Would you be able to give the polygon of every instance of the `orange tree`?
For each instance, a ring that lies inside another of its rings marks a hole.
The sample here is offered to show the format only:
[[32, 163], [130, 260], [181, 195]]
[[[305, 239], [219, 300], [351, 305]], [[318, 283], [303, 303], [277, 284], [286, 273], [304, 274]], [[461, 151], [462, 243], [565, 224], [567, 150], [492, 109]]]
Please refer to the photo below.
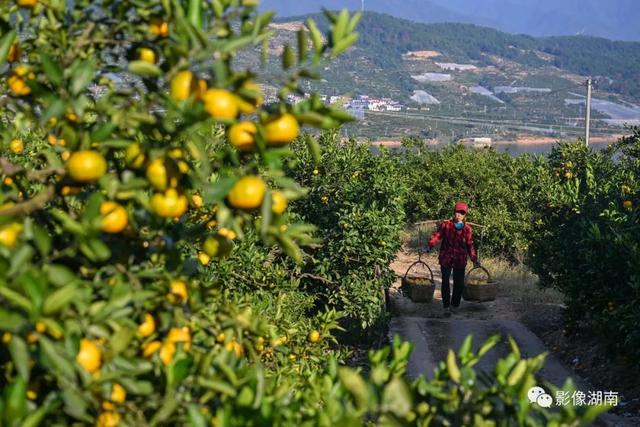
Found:
[[[318, 235], [323, 237], [324, 244], [309, 251], [309, 257], [301, 269], [301, 286], [308, 292], [314, 295], [323, 303], [342, 311], [350, 322], [363, 331], [381, 321], [384, 310], [384, 291], [395, 281], [395, 274], [389, 267], [400, 245], [400, 233], [404, 226], [404, 207], [407, 190], [405, 182], [398, 178], [401, 172], [391, 153], [384, 151], [373, 155], [369, 146], [352, 141], [341, 141], [335, 133], [325, 132], [319, 140], [322, 148], [321, 162], [315, 166], [312, 157], [301, 145], [297, 147], [298, 161], [291, 170], [296, 179], [309, 189], [308, 197], [295, 202], [293, 208], [304, 220], [316, 226]], [[349, 334], [353, 335], [353, 328], [349, 327]]]
[[[492, 149], [477, 149], [465, 147], [461, 144], [437, 150], [428, 149], [421, 141], [408, 139], [403, 141], [404, 152], [399, 158], [403, 170], [402, 177], [407, 183], [411, 194], [406, 207], [408, 219], [415, 222], [427, 219], [445, 219], [451, 217], [454, 203], [459, 200], [465, 200], [470, 206], [469, 221], [485, 225], [481, 249], [486, 254], [499, 255], [514, 259], [525, 253], [530, 242], [529, 233], [541, 190], [550, 180], [545, 159], [540, 156], [523, 155], [515, 158], [506, 153], [499, 153]], [[476, 230], [475, 243], [479, 244], [479, 230]]]
[[324, 36], [311, 19], [298, 35], [296, 48], [285, 46], [282, 53], [283, 78], [276, 99], [268, 107], [252, 70], [234, 70], [233, 60], [238, 49], [260, 46], [267, 55], [271, 12], [258, 13], [256, 0], [178, 1], [15, 1], [0, 4], [0, 63], [2, 67], [4, 155], [0, 161], [4, 177], [0, 215], [0, 323], [3, 351], [0, 359], [6, 381], [2, 401], [3, 424], [36, 425], [46, 416], [53, 423], [67, 424], [75, 420], [101, 425], [198, 422], [213, 411], [218, 422], [229, 425], [234, 406], [262, 408], [261, 404], [285, 407], [285, 394], [265, 404], [263, 393], [293, 384], [271, 381], [267, 387], [261, 366], [248, 365], [246, 360], [265, 358], [279, 374], [279, 362], [287, 361], [285, 373], [293, 372], [293, 361], [327, 349], [321, 334], [328, 334], [338, 315], [330, 311], [318, 318], [315, 332], [308, 323], [291, 329], [304, 339], [290, 340], [282, 325], [253, 314], [250, 305], [200, 280], [189, 253], [196, 245], [200, 263], [215, 262], [232, 252], [234, 239], [253, 233], [264, 246], [277, 246], [298, 262], [301, 257], [299, 245], [311, 242], [310, 227], [288, 221], [286, 202], [303, 194], [302, 188], [282, 173], [282, 165], [292, 154], [286, 146], [294, 140], [303, 124], [334, 128], [349, 117], [322, 104], [316, 95], [293, 107], [285, 101], [289, 93], [298, 92], [300, 79], [315, 78], [314, 66], [353, 45], [358, 16], [327, 14], [332, 24]]
[[617, 353], [639, 360], [638, 345], [640, 339], [636, 326], [639, 318], [637, 289], [639, 285], [640, 234], [638, 205], [640, 193], [638, 168], [639, 164], [640, 131], [636, 128], [633, 135], [622, 139], [608, 149], [598, 152], [586, 148], [583, 143], [559, 144], [549, 156], [549, 174], [554, 181], [543, 190], [544, 201], [540, 206], [532, 233], [531, 264], [544, 285], [557, 287], [565, 294], [569, 318], [569, 329], [574, 331], [579, 324], [598, 334], [610, 345], [612, 355]]

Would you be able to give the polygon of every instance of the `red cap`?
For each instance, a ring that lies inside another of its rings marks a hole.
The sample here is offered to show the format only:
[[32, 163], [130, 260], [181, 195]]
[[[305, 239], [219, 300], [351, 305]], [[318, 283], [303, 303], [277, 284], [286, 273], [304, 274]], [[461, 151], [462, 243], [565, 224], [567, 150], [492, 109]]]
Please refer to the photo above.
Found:
[[466, 203], [462, 202], [458, 202], [455, 204], [454, 211], [464, 211], [465, 213], [465, 215], [468, 211], [468, 206]]

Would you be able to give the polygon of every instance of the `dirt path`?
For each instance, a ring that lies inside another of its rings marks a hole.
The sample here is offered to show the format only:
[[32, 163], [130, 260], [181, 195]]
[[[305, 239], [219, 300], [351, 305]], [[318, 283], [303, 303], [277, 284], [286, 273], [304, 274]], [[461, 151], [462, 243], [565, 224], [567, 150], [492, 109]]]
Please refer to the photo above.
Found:
[[[549, 352], [544, 368], [540, 371], [539, 384], [544, 387], [546, 381], [561, 386], [566, 377], [571, 377], [579, 390], [584, 392], [602, 390], [580, 375], [563, 361], [561, 355], [549, 350], [539, 336], [546, 331], [558, 332], [562, 327], [563, 306], [559, 304], [520, 302], [504, 296], [488, 303], [462, 302], [459, 311], [451, 317], [445, 317], [442, 308], [440, 288], [441, 279], [436, 257], [432, 255], [422, 257], [433, 271], [436, 287], [433, 301], [426, 303], [415, 303], [403, 295], [400, 289], [400, 279], [410, 265], [418, 259], [418, 254], [405, 248], [399, 252], [391, 266], [399, 278], [389, 291], [388, 306], [392, 316], [389, 333], [390, 338], [397, 334], [415, 345], [408, 367], [408, 375], [413, 378], [419, 375], [432, 376], [434, 367], [444, 358], [449, 348], [458, 349], [468, 333], [474, 336], [474, 349], [492, 334], [499, 333], [503, 340], [486, 355], [479, 368], [490, 369], [497, 360], [509, 352], [507, 336], [511, 335], [518, 344], [524, 357], [531, 357], [544, 352]], [[630, 427], [640, 425], [640, 417], [629, 412], [618, 415], [611, 413], [603, 415], [597, 425]]]

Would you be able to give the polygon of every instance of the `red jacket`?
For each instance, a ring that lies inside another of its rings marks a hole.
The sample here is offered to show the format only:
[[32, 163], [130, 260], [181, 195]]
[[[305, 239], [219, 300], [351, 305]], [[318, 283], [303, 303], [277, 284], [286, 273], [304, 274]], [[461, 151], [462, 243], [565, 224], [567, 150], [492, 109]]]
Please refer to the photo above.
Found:
[[439, 256], [439, 264], [444, 267], [465, 268], [467, 263], [467, 255], [475, 264], [477, 261], [477, 255], [473, 243], [472, 230], [470, 226], [465, 223], [464, 227], [459, 230], [456, 229], [452, 220], [447, 220], [440, 224], [437, 230], [432, 236], [428, 243], [429, 247], [432, 248], [441, 240], [442, 240]]

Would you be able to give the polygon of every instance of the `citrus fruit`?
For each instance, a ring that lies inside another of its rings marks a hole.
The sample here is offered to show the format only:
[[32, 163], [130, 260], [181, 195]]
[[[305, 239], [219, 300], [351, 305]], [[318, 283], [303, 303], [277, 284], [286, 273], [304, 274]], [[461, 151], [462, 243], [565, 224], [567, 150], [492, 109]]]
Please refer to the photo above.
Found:
[[288, 202], [286, 198], [282, 192], [276, 190], [271, 193], [272, 203], [272, 212], [279, 215], [283, 213], [287, 209]]
[[265, 123], [265, 127], [266, 139], [268, 143], [273, 146], [282, 146], [290, 143], [300, 134], [300, 128], [297, 119], [291, 114], [287, 113], [274, 118]]
[[118, 403], [122, 403], [125, 401], [126, 397], [126, 390], [120, 384], [116, 383], [113, 384], [111, 395], [111, 401]]
[[197, 255], [197, 257], [200, 263], [204, 266], [208, 265], [211, 259], [211, 257], [206, 253], [202, 251], [199, 251]]
[[98, 417], [96, 421], [96, 427], [117, 427], [120, 423], [121, 419], [121, 415], [117, 412], [113, 411], [106, 411], [101, 413]]
[[18, 154], [22, 153], [24, 149], [24, 144], [22, 140], [18, 139], [15, 139], [10, 142], [10, 149], [13, 153]]
[[119, 233], [127, 227], [128, 223], [128, 214], [124, 207], [117, 203], [112, 201], [106, 201], [101, 203], [100, 208], [100, 214], [103, 215], [101, 226], [103, 232], [112, 234]]
[[144, 317], [144, 321], [138, 326], [138, 335], [147, 338], [155, 332], [156, 326], [154, 318], [150, 313], [146, 313]]
[[144, 346], [143, 351], [143, 356], [145, 357], [149, 357], [159, 350], [163, 344], [159, 341], [152, 341]]
[[202, 96], [205, 110], [209, 113], [212, 118], [217, 119], [235, 119], [237, 116], [239, 111], [235, 95], [227, 90], [219, 89], [208, 89]]
[[18, 6], [28, 8], [32, 8], [36, 6], [38, 2], [38, 0], [17, 0], [17, 2]]
[[90, 150], [81, 150], [71, 154], [67, 163], [67, 170], [71, 178], [77, 182], [87, 183], [94, 182], [104, 175], [107, 170], [107, 163], [104, 157], [98, 152]]
[[27, 95], [31, 92], [31, 88], [27, 85], [24, 79], [18, 75], [12, 74], [7, 80], [9, 87], [13, 93], [17, 96], [23, 96]]
[[198, 194], [193, 194], [191, 197], [191, 201], [193, 206], [197, 208], [199, 208], [203, 206], [203, 197]]
[[266, 184], [260, 177], [254, 176], [245, 176], [236, 182], [228, 194], [228, 200], [231, 206], [236, 208], [249, 210], [257, 208], [261, 205], [267, 188]]
[[10, 248], [14, 247], [23, 228], [22, 224], [18, 223], [9, 223], [0, 227], [0, 244], [6, 247]]
[[186, 282], [182, 280], [172, 280], [170, 284], [170, 295], [176, 302], [185, 303], [188, 298], [188, 291]]
[[179, 217], [187, 211], [188, 207], [188, 200], [185, 195], [178, 193], [174, 188], [169, 188], [163, 193], [156, 193], [151, 197], [150, 206], [153, 212], [157, 215], [164, 218], [174, 218]]
[[180, 173], [174, 161], [170, 159], [158, 158], [151, 161], [147, 167], [146, 172], [146, 176], [153, 187], [157, 190], [165, 190], [170, 187], [175, 187], [178, 185], [178, 181], [180, 177]]
[[125, 155], [125, 162], [128, 167], [132, 169], [138, 169], [142, 167], [145, 163], [146, 157], [139, 143], [133, 143], [126, 148]]
[[181, 71], [176, 74], [171, 81], [170, 86], [170, 94], [171, 98], [177, 101], [182, 101], [187, 99], [196, 88], [196, 83], [193, 77], [193, 73], [188, 70], [184, 71]]
[[257, 132], [257, 126], [252, 122], [245, 121], [234, 124], [230, 127], [227, 133], [227, 136], [230, 144], [240, 151], [250, 151], [255, 149], [255, 136]]
[[165, 366], [171, 363], [176, 351], [176, 347], [174, 342], [169, 341], [165, 341], [165, 342], [160, 349], [160, 354], [159, 356], [162, 362]]
[[76, 357], [76, 360], [87, 372], [92, 373], [96, 371], [100, 368], [101, 364], [101, 352], [96, 343], [88, 339], [83, 338], [80, 342], [80, 348], [78, 353]]
[[161, 37], [167, 37], [169, 33], [169, 26], [168, 22], [156, 17], [151, 18], [149, 25], [149, 30], [151, 34]]
[[623, 201], [623, 207], [628, 210], [631, 210], [633, 207], [633, 202], [630, 200], [627, 200]]
[[315, 330], [313, 330], [309, 333], [308, 337], [308, 341], [312, 343], [316, 343], [319, 342], [321, 337], [319, 331]]
[[225, 346], [226, 351], [234, 352], [234, 353], [238, 359], [239, 358], [244, 354], [244, 349], [243, 345], [239, 343], [234, 339], [232, 341], [228, 342]]
[[156, 60], [156, 54], [154, 50], [149, 48], [143, 47], [138, 49], [138, 59], [142, 61], [146, 62], [150, 64], [155, 64]]
[[230, 239], [221, 235], [216, 235], [207, 237], [204, 242], [202, 247], [202, 251], [208, 256], [212, 258], [223, 258], [229, 255], [233, 246], [233, 244]]
[[191, 345], [191, 334], [189, 328], [186, 326], [179, 328], [171, 328], [167, 337], [167, 341], [174, 343], [183, 342], [185, 351], [188, 351]]

